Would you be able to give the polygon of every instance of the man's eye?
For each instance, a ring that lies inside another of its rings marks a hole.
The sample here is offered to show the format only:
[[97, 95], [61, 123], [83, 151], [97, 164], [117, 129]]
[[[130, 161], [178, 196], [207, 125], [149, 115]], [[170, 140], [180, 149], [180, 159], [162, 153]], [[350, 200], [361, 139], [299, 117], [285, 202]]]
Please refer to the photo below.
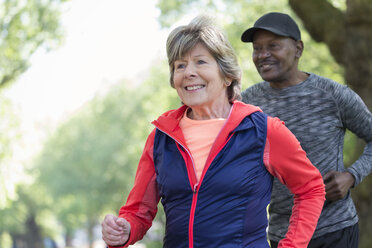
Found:
[[275, 48], [279, 46], [278, 44], [274, 43], [272, 44], [270, 44], [269, 47], [271, 48]]
[[200, 64], [204, 64], [207, 63], [203, 60], [198, 60], [197, 63]]

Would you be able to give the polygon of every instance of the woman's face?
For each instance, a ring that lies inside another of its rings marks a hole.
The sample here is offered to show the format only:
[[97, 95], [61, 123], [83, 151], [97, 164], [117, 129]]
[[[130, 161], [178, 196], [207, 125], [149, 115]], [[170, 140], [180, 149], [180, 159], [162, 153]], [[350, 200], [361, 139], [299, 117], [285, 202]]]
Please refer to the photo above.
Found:
[[204, 45], [199, 43], [193, 47], [182, 59], [174, 61], [174, 86], [179, 96], [183, 103], [192, 108], [196, 107], [209, 108], [219, 108], [223, 104], [228, 103], [227, 91], [227, 87], [225, 83], [225, 80], [221, 73], [217, 62]]

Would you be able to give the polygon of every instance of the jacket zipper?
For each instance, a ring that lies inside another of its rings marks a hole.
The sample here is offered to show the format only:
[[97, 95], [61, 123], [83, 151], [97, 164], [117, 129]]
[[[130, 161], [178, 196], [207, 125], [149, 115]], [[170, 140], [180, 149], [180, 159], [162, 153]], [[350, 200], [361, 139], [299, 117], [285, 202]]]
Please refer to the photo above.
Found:
[[[193, 248], [193, 228], [195, 212], [197, 201], [199, 187], [206, 170], [207, 165], [205, 166], [199, 182], [196, 174], [196, 170], [194, 161], [192, 156], [191, 155], [190, 151], [175, 138], [166, 132], [161, 129], [157, 127], [157, 128], [165, 134], [172, 138], [176, 142], [186, 151], [188, 155], [191, 159], [194, 173], [196, 179], [196, 183], [194, 184], [192, 189], [193, 191], [192, 206], [191, 204], [189, 223], [189, 248]], [[233, 105], [230, 111], [228, 118], [227, 118], [225, 123], [216, 137], [216, 140], [225, 126], [229, 118], [234, 107], [234, 105]], [[230, 139], [233, 135], [234, 134], [231, 134], [226, 141], [223, 146], [224, 147], [225, 145]], [[206, 161], [207, 162], [209, 158], [209, 155]], [[213, 143], [212, 148], [214, 145]], [[188, 179], [191, 180], [191, 178]]]
[[[213, 148], [216, 142], [216, 141], [220, 135], [222, 131], [225, 127], [230, 117], [235, 105], [233, 105], [226, 120], [224, 124], [217, 135], [214, 142], [211, 147], [211, 149]], [[200, 184], [204, 176], [204, 175], [209, 167], [209, 166], [206, 165], [208, 164], [211, 154], [211, 150], [206, 160], [206, 163], [203, 169], [202, 176], [201, 174], [200, 180]], [[225, 142], [221, 148], [216, 154], [218, 154], [222, 148], [223, 148], [233, 135], [232, 133]], [[194, 192], [197, 192], [197, 190], [195, 187]], [[196, 186], [198, 186], [197, 184]]]

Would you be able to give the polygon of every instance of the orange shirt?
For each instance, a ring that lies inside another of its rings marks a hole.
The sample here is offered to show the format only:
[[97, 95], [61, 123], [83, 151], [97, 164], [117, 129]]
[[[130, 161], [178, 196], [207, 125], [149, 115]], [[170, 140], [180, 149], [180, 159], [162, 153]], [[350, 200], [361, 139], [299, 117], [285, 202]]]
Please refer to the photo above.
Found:
[[196, 175], [198, 182], [201, 176], [207, 159], [212, 146], [216, 138], [223, 126], [226, 120], [222, 118], [218, 119], [202, 120], [193, 120], [187, 117], [185, 110], [185, 114], [180, 121], [180, 126], [182, 130], [186, 143], [190, 151], [193, 158]]

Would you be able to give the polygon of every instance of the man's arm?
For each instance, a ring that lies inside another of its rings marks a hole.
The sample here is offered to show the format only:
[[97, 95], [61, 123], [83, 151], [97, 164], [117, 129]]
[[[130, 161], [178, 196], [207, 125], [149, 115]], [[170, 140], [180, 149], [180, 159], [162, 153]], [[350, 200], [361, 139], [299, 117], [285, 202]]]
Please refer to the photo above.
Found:
[[350, 188], [354, 187], [360, 183], [363, 179], [365, 177], [371, 173], [372, 169], [372, 115], [360, 97], [347, 86], [340, 85], [334, 89], [333, 95], [338, 106], [338, 110], [340, 114], [344, 128], [348, 129], [366, 142], [366, 145], [363, 153], [347, 170], [342, 172], [330, 171], [324, 175], [324, 181], [326, 185], [326, 195], [327, 201], [333, 201], [343, 199], [348, 192]]

